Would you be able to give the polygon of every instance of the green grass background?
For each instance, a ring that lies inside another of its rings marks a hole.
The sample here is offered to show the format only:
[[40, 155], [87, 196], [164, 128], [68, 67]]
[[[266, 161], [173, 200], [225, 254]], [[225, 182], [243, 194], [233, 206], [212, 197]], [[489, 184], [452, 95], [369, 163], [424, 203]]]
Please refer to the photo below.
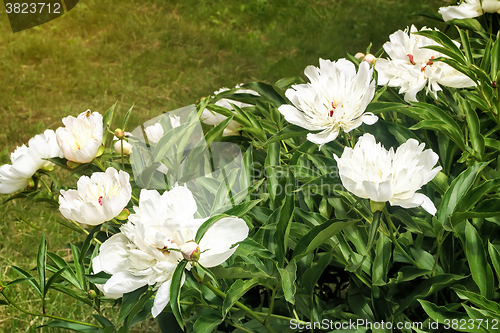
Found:
[[[140, 0], [81, 0], [77, 7], [62, 17], [38, 27], [12, 34], [6, 13], [0, 13], [0, 116], [3, 125], [0, 134], [0, 163], [8, 163], [11, 151], [48, 127], [54, 129], [62, 125], [61, 119], [69, 114], [74, 116], [88, 109], [102, 113], [118, 100], [118, 120], [133, 103], [134, 110], [128, 130], [161, 113], [194, 103], [224, 86], [231, 87], [241, 82], [260, 81], [273, 83], [280, 78], [301, 75], [306, 65], [318, 65], [318, 58], [335, 59], [343, 57], [348, 53], [364, 52], [369, 43], [373, 43], [372, 51], [377, 51], [393, 32], [410, 25], [434, 27], [436, 22], [410, 15], [419, 10], [432, 12], [449, 3], [443, 0], [284, 0], [200, 1]], [[48, 236], [49, 250], [69, 258], [68, 242], [82, 241], [83, 237], [57, 223], [62, 219], [58, 211], [28, 207], [22, 201], [0, 205], [0, 263], [3, 267], [0, 277], [3, 282], [18, 278], [10, 268], [14, 264], [26, 270], [33, 270], [40, 236], [43, 232]], [[0, 306], [0, 332], [31, 332], [48, 320], [26, 315], [12, 307]], [[84, 305], [51, 291], [48, 296], [49, 313], [60, 316], [91, 321], [91, 312]], [[25, 284], [9, 289], [9, 294], [30, 311], [40, 311], [40, 304]], [[136, 328], [135, 332], [154, 332], [158, 329], [151, 319]], [[117, 313], [117, 307], [107, 310], [110, 317]], [[34, 229], [21, 220], [29, 222], [39, 229]], [[8, 197], [0, 195], [0, 201]]]

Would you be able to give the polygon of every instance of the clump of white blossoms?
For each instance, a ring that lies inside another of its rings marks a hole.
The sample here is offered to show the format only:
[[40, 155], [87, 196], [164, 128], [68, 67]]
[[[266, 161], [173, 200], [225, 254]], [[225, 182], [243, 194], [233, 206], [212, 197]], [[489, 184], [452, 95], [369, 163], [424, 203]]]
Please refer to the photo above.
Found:
[[426, 195], [415, 192], [433, 179], [442, 168], [440, 167], [433, 168], [440, 157], [430, 149], [424, 150], [425, 143], [419, 144], [415, 139], [410, 139], [399, 147], [394, 153], [393, 147], [388, 151], [378, 143], [372, 135], [367, 133], [360, 137], [354, 148], [346, 147], [341, 157], [334, 155], [338, 165], [340, 177], [345, 188], [350, 192], [361, 198], [367, 198], [376, 202], [388, 202], [392, 205], [400, 206], [404, 208], [411, 208], [420, 206], [432, 215], [436, 214], [436, 209], [432, 201]]
[[83, 112], [76, 118], [72, 116], [68, 116], [62, 120], [65, 127], [61, 127], [56, 130], [57, 141], [66, 159], [70, 161], [81, 163], [88, 163], [92, 161], [102, 143], [103, 133], [103, 117], [97, 112], [92, 112], [89, 110]]
[[367, 62], [361, 62], [357, 73], [353, 63], [344, 59], [340, 59], [336, 62], [320, 59], [320, 67], [308, 66], [303, 73], [309, 78], [311, 83], [295, 85], [286, 91], [286, 96], [293, 105], [280, 105], [279, 110], [288, 122], [312, 131], [322, 130], [316, 134], [308, 133], [307, 139], [321, 146], [337, 138], [341, 130], [348, 132], [358, 127], [363, 123], [373, 125], [379, 118], [371, 113], [365, 113], [366, 107], [373, 98], [375, 90], [375, 82], [372, 78], [373, 71]]
[[26, 188], [31, 177], [40, 169], [51, 169], [54, 165], [51, 161], [44, 160], [44, 158], [63, 157], [63, 154], [57, 143], [55, 131], [47, 129], [43, 134], [39, 134], [30, 139], [27, 146], [24, 144], [11, 153], [11, 165], [5, 164], [0, 167], [0, 193], [6, 194], [15, 192], [22, 189]]
[[59, 201], [60, 205], [59, 210], [65, 218], [89, 225], [98, 225], [110, 220], [119, 215], [129, 202], [131, 197], [132, 189], [129, 180], [129, 174], [123, 171], [119, 171], [110, 167], [104, 172], [94, 172], [91, 177], [81, 176], [77, 183], [77, 190], [60, 191]]
[[[386, 42], [383, 46], [385, 52], [389, 55], [390, 59], [378, 59], [375, 64], [375, 68], [378, 73], [378, 85], [384, 85], [388, 84], [391, 87], [400, 87], [400, 94], [404, 94], [405, 101], [417, 101], [416, 94], [427, 85], [426, 93], [432, 92], [437, 99], [437, 91], [442, 90], [441, 85], [457, 88], [470, 87], [476, 86], [470, 78], [456, 70], [447, 64], [433, 60], [439, 57], [447, 57], [439, 52], [424, 48], [431, 45], [440, 45], [426, 37], [413, 34], [418, 31], [416, 27], [412, 25], [409, 32], [407, 28], [405, 31], [399, 30], [390, 36], [390, 42]], [[420, 30], [431, 30], [424, 27]], [[461, 44], [456, 43], [458, 47]]]
[[[204, 123], [208, 125], [212, 125], [216, 126], [226, 119], [227, 117], [218, 113], [212, 113], [209, 109], [204, 109], [200, 118]], [[251, 104], [240, 102], [224, 98], [222, 98], [214, 103], [215, 105], [220, 106], [226, 108], [235, 112], [231, 104], [233, 104], [240, 108], [251, 106]], [[223, 136], [231, 136], [238, 135], [238, 129], [242, 126], [233, 119], [223, 131]], [[236, 85], [235, 89], [239, 89], [234, 93], [245, 93], [254, 95], [259, 96], [257, 92], [247, 89], [240, 89], [240, 85]], [[219, 93], [231, 90], [225, 87], [213, 93], [216, 95], [221, 94]]]
[[455, 6], [440, 7], [438, 12], [442, 15], [444, 21], [448, 21], [454, 19], [459, 19], [474, 18], [483, 15], [484, 12], [491, 13], [500, 12], [500, 0], [466, 0]]
[[[113, 276], [101, 287], [107, 296], [120, 297], [123, 293], [127, 293], [146, 285], [155, 285], [157, 291], [152, 312], [154, 318], [163, 310], [170, 300], [170, 290], [171, 280], [178, 263], [184, 258], [197, 262], [206, 267], [214, 267], [224, 262], [233, 254], [236, 249], [233, 245], [244, 240], [248, 235], [249, 230], [245, 222], [241, 219], [234, 217], [223, 218], [209, 228], [198, 244], [193, 242], [198, 229], [206, 219], [194, 219], [197, 208], [196, 203], [192, 194], [187, 187], [176, 186], [170, 191], [166, 191], [161, 195], [155, 190], [141, 190], [139, 206], [134, 208], [134, 214], [129, 215], [129, 222], [120, 228], [121, 233], [115, 234], [103, 243], [98, 256], [93, 259], [94, 272], [104, 271]], [[189, 263], [187, 269], [192, 268]]]

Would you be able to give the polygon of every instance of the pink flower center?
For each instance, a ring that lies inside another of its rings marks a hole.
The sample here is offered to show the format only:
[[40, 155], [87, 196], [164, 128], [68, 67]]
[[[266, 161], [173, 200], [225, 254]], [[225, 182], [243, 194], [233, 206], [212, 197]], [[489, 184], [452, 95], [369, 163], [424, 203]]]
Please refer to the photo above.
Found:
[[329, 116], [332, 117], [333, 117], [334, 111], [336, 108], [333, 102], [331, 104], [333, 109], [329, 111]]
[[414, 58], [413, 60], [413, 55], [409, 54], [407, 55], [409, 59], [411, 64], [414, 65], [415, 65]]
[[103, 205], [103, 201], [102, 200], [103, 196], [100, 196], [98, 199], [98, 201], [101, 207]]

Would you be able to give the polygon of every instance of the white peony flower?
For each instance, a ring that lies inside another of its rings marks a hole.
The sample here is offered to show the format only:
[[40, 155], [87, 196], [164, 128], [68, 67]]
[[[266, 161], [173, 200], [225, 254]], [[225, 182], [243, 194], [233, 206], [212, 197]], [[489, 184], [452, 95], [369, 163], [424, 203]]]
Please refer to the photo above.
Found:
[[81, 163], [87, 163], [93, 160], [102, 142], [103, 134], [103, 117], [97, 112], [92, 112], [89, 110], [81, 113], [77, 118], [71, 116], [65, 117], [62, 121], [65, 127], [61, 127], [56, 130], [57, 141], [66, 159], [70, 161]]
[[311, 82], [306, 84], [296, 85], [286, 91], [286, 95], [293, 105], [281, 105], [279, 110], [288, 122], [310, 130], [321, 130], [320, 133], [307, 135], [308, 140], [321, 146], [337, 138], [341, 130], [348, 132], [358, 127], [363, 123], [371, 125], [379, 119], [371, 113], [364, 113], [367, 106], [373, 98], [375, 90], [375, 82], [372, 78], [373, 71], [367, 62], [362, 62], [357, 73], [353, 63], [344, 59], [340, 59], [336, 62], [320, 59], [320, 67], [308, 66], [304, 72]]
[[360, 137], [354, 148], [346, 147], [341, 157], [335, 156], [339, 170], [340, 177], [345, 188], [350, 192], [361, 198], [368, 198], [373, 201], [380, 202], [385, 202], [405, 208], [411, 208], [420, 206], [433, 215], [437, 212], [432, 201], [426, 195], [415, 192], [433, 179], [442, 168], [440, 167], [433, 168], [440, 157], [430, 149], [423, 151], [425, 144], [419, 144], [415, 139], [410, 139], [394, 152], [393, 147], [388, 151], [383, 148], [380, 143], [377, 144], [374, 137], [368, 133]]
[[123, 171], [118, 171], [111, 167], [104, 172], [94, 172], [91, 177], [81, 176], [77, 183], [77, 190], [60, 191], [59, 201], [60, 205], [59, 210], [65, 218], [89, 225], [97, 225], [110, 220], [118, 215], [126, 206], [130, 200], [132, 191], [129, 181], [129, 174]]
[[[182, 249], [186, 254], [191, 250], [189, 257], [193, 259], [193, 253], [199, 245], [199, 257], [198, 262], [205, 267], [214, 267], [227, 260], [235, 251], [236, 247], [230, 248], [233, 244], [243, 241], [248, 235], [248, 227], [242, 219], [231, 217], [221, 219], [209, 228], [197, 246], [193, 243], [197, 230], [206, 219], [194, 219], [194, 215], [197, 210], [196, 203], [192, 194], [186, 187], [176, 186], [171, 191], [167, 191], [161, 196], [156, 190], [141, 190], [139, 206], [134, 208], [135, 213], [129, 216], [129, 222], [120, 228], [121, 232], [112, 236], [101, 245], [99, 255], [93, 259], [94, 272], [97, 273], [101, 269], [112, 276], [102, 288], [106, 295], [121, 295], [137, 289], [145, 285], [156, 285], [157, 291], [152, 312], [154, 318], [163, 310], [170, 300], [170, 286], [172, 276], [178, 264], [183, 258], [183, 253], [178, 252]], [[192, 265], [188, 264], [188, 270]]]
[[466, 0], [456, 6], [441, 7], [438, 12], [442, 15], [444, 21], [448, 21], [454, 19], [459, 19], [474, 18], [483, 15], [483, 11], [489, 13], [500, 12], [500, 0], [482, 0], [480, 3], [480, 0]]
[[62, 157], [64, 156], [56, 141], [56, 135], [54, 131], [47, 129], [43, 134], [39, 134], [30, 139], [28, 143], [28, 147], [24, 144], [11, 153], [11, 165], [5, 164], [0, 167], [0, 193], [6, 194], [15, 192], [22, 189], [26, 188], [29, 180], [35, 173], [39, 169], [52, 167], [54, 164], [43, 158]]
[[[217, 113], [212, 113], [209, 109], [204, 109], [201, 116], [201, 120], [206, 124], [215, 126], [219, 124], [227, 118], [227, 117]], [[230, 110], [233, 110], [231, 104], [233, 104], [240, 108], [247, 107], [253, 105], [245, 103], [223, 98], [214, 103], [218, 106], [224, 107]], [[223, 131], [223, 136], [234, 136], [239, 134], [238, 129], [242, 126], [233, 119]], [[239, 89], [240, 85], [238, 85], [234, 88], [239, 90], [234, 93], [245, 93], [254, 95], [259, 97], [259, 94], [252, 90], [244, 89]], [[215, 95], [225, 91], [231, 90], [225, 87], [215, 92]]]
[[[445, 55], [439, 52], [423, 48], [430, 45], [439, 45], [429, 38], [413, 34], [418, 31], [413, 24], [408, 34], [408, 29], [404, 31], [399, 30], [390, 36], [390, 42], [386, 42], [383, 47], [385, 51], [390, 57], [390, 59], [378, 59], [375, 65], [378, 75], [378, 84], [383, 85], [387, 84], [391, 87], [400, 87], [399, 93], [405, 93], [404, 97], [406, 101], [417, 101], [416, 94], [427, 85], [427, 94], [430, 90], [437, 99], [437, 91], [442, 90], [440, 84], [446, 86], [457, 88], [468, 87], [472, 87], [476, 85], [471, 79], [443, 62], [435, 62], [434, 59], [440, 57], [445, 57]], [[431, 30], [424, 27], [422, 30]]]

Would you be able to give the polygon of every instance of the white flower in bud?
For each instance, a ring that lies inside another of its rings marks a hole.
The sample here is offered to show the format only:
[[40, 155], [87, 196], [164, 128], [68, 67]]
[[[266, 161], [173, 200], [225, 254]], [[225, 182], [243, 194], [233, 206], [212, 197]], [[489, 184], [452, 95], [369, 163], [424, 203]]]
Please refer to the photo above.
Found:
[[183, 244], [180, 248], [180, 250], [184, 258], [185, 259], [191, 261], [198, 261], [200, 257], [200, 250], [199, 246], [196, 242], [192, 241], [188, 241], [187, 243]]
[[360, 52], [356, 53], [354, 57], [359, 60], [363, 59], [365, 56], [365, 54]]
[[376, 61], [376, 57], [372, 54], [367, 54], [363, 59], [363, 61], [368, 63], [370, 64], [375, 62]]

